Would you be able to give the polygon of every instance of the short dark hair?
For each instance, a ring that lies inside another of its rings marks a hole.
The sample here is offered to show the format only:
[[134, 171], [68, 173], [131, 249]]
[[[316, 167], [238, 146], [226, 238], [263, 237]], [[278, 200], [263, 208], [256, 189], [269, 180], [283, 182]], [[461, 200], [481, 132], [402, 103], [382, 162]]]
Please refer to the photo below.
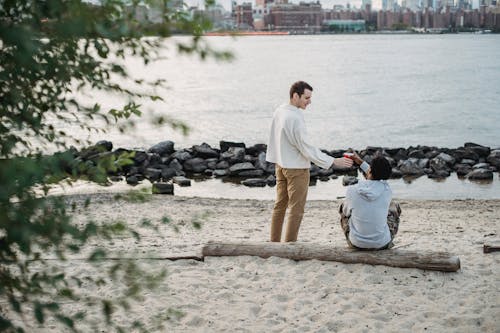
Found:
[[313, 88], [307, 83], [303, 81], [297, 81], [291, 86], [290, 91], [290, 99], [292, 98], [294, 93], [296, 93], [300, 96], [299, 97], [303, 95], [305, 90], [307, 89], [311, 91], [313, 91]]
[[371, 171], [372, 179], [375, 180], [388, 180], [392, 172], [392, 169], [390, 164], [388, 160], [382, 156], [375, 156], [371, 162]]

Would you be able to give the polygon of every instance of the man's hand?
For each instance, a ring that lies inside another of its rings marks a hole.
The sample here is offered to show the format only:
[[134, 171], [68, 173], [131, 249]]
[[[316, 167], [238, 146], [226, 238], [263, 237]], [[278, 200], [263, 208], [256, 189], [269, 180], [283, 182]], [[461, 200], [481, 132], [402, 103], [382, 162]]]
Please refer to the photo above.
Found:
[[357, 165], [361, 165], [363, 162], [363, 161], [357, 153], [353, 151], [353, 154], [352, 159]]
[[[349, 159], [351, 158], [341, 157], [343, 158], [335, 158], [333, 164], [335, 166], [339, 168], [350, 168], [353, 164], [353, 160]], [[359, 159], [359, 156], [358, 157]]]

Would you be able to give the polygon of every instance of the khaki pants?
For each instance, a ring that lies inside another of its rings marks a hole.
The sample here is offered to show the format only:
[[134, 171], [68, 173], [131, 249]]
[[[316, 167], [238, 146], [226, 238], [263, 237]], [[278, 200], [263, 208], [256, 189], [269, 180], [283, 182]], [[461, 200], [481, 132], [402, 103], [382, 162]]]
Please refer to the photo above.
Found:
[[289, 209], [287, 225], [285, 238], [285, 242], [292, 242], [297, 240], [299, 228], [303, 217], [310, 177], [309, 169], [292, 169], [282, 168], [276, 164], [277, 195], [272, 216], [270, 238], [272, 242], [280, 242], [285, 215], [287, 208]]

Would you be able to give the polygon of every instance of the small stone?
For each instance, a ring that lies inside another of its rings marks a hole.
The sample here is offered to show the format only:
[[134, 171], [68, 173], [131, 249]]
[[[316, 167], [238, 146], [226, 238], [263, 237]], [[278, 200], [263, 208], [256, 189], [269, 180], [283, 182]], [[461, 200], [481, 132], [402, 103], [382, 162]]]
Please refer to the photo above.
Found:
[[343, 185], [346, 186], [353, 185], [357, 183], [358, 183], [358, 179], [356, 177], [352, 176], [344, 176], [342, 180]]
[[191, 180], [183, 176], [175, 176], [177, 177], [173, 177], [173, 182], [177, 184], [182, 187], [191, 186]]
[[167, 183], [154, 183], [152, 189], [152, 193], [155, 194], [164, 194], [173, 195], [174, 193], [174, 188], [173, 184]]
[[493, 178], [493, 172], [489, 170], [483, 169], [477, 169], [470, 172], [466, 175], [467, 178], [471, 180], [492, 180]]
[[148, 152], [153, 153], [155, 153], [161, 156], [165, 156], [173, 153], [174, 151], [174, 142], [170, 141], [163, 141], [151, 147], [148, 151]]
[[244, 180], [240, 183], [243, 185], [250, 187], [264, 187], [268, 184], [267, 183], [266, 179], [258, 178], [251, 178]]
[[126, 180], [127, 184], [134, 186], [138, 184], [139, 182], [138, 178], [134, 175], [127, 177]]

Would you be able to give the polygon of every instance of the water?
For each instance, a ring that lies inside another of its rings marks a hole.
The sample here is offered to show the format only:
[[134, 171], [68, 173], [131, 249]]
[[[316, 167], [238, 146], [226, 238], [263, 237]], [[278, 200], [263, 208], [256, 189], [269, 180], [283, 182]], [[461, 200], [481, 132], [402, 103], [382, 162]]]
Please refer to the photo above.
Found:
[[[154, 63], [146, 67], [133, 58], [126, 61], [133, 75], [150, 79], [165, 78], [170, 88], [158, 91], [166, 103], [143, 102], [147, 113], [137, 124], [136, 133], [124, 135], [112, 129], [106, 134], [93, 134], [89, 136], [77, 128], [70, 129], [76, 137], [94, 141], [105, 139], [113, 141], [116, 147], [148, 147], [162, 140], [174, 140], [178, 149], [205, 142], [217, 148], [219, 140], [242, 141], [249, 145], [266, 142], [271, 118], [275, 107], [288, 100], [288, 88], [295, 80], [305, 80], [314, 87], [312, 103], [305, 112], [309, 135], [313, 143], [321, 148], [330, 149], [353, 147], [359, 150], [367, 146], [406, 147], [419, 144], [453, 148], [461, 146], [466, 142], [473, 142], [492, 147], [500, 147], [500, 114], [498, 107], [500, 100], [500, 35], [349, 35], [295, 36], [210, 37], [206, 40], [216, 48], [232, 50], [237, 58], [231, 63], [220, 63], [212, 60], [203, 62], [194, 57], [177, 57], [171, 50], [164, 53], [169, 59]], [[168, 126], [153, 127], [148, 120], [152, 114], [161, 114], [187, 122], [191, 127], [191, 134], [185, 137]], [[104, 94], [95, 94], [83, 98], [92, 101], [97, 100], [106, 107], [116, 107], [121, 100]], [[479, 186], [466, 181], [468, 191], [484, 191]], [[454, 191], [463, 185], [452, 186], [448, 179], [439, 189], [448, 188]], [[429, 180], [423, 187], [428, 190], [437, 182]], [[496, 173], [493, 185], [499, 193]], [[445, 197], [455, 197], [449, 190]], [[419, 187], [413, 182], [412, 189]]]

